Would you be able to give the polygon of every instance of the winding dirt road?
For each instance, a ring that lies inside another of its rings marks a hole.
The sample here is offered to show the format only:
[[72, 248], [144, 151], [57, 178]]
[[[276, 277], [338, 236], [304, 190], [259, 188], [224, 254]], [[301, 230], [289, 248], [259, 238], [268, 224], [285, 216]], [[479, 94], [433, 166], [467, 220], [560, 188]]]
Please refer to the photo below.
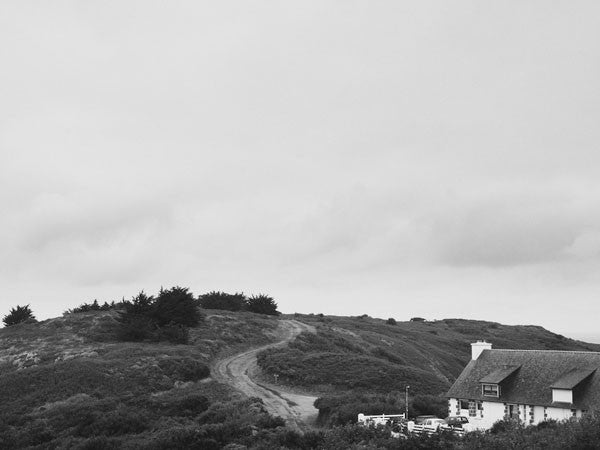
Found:
[[317, 397], [299, 395], [284, 391], [278, 386], [267, 386], [256, 382], [251, 379], [251, 375], [258, 372], [257, 355], [262, 350], [284, 346], [301, 333], [306, 331], [311, 332], [315, 331], [313, 327], [294, 320], [281, 320], [277, 332], [282, 337], [280, 341], [241, 353], [216, 362], [213, 367], [213, 377], [217, 380], [228, 384], [250, 397], [257, 397], [262, 399], [269, 413], [284, 418], [289, 426], [298, 430], [304, 430], [308, 424], [312, 422], [319, 411], [312, 405]]

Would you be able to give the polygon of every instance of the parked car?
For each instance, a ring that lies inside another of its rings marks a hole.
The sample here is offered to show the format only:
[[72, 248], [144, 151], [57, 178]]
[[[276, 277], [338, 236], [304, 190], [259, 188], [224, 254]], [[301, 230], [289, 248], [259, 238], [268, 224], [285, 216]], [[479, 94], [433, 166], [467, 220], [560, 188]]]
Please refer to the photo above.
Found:
[[431, 419], [427, 419], [422, 423], [423, 427], [423, 431], [425, 431], [429, 433], [434, 432], [436, 432], [442, 429], [442, 427], [446, 426], [447, 424], [445, 420], [444, 419], [436, 418], [429, 418]]
[[424, 423], [426, 420], [431, 419], [438, 419], [438, 417], [434, 415], [421, 415], [416, 417], [414, 422], [419, 425]]
[[468, 418], [464, 416], [450, 416], [445, 419], [447, 425], [443, 428], [448, 430], [457, 431], [461, 430], [466, 432], [474, 430], [474, 426], [470, 423]]

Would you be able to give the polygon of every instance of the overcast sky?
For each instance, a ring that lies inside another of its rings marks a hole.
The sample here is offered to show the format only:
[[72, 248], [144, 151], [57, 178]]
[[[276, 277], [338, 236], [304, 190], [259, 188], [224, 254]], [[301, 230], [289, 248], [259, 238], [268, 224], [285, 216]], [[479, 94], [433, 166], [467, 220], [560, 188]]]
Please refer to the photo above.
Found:
[[40, 320], [89, 300], [113, 300], [180, 284], [199, 294], [212, 290], [271, 294], [282, 311], [382, 317], [475, 318], [511, 324], [536, 324], [567, 335], [597, 332], [600, 301], [600, 1], [323, 1], [6, 1], [0, 7], [0, 312], [28, 302]]

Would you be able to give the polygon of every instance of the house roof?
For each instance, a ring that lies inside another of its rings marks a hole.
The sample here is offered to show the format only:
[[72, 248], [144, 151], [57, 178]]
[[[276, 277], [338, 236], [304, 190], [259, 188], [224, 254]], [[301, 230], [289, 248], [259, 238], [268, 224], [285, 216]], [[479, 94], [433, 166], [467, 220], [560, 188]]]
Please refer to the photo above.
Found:
[[552, 383], [551, 388], [560, 389], [572, 389], [589, 376], [596, 370], [594, 369], [573, 369], [565, 374], [561, 377]]
[[516, 371], [521, 366], [504, 366], [494, 371], [480, 379], [480, 383], [485, 383], [498, 384], [500, 383]]
[[[600, 365], [600, 352], [515, 350], [492, 349], [483, 351], [476, 360], [471, 360], [446, 395], [453, 398], [546, 406], [560, 406], [552, 402], [552, 388], [573, 389], [573, 402], [569, 407], [587, 410], [600, 408], [600, 371], [596, 370]], [[482, 382], [501, 384], [500, 398], [483, 397], [481, 387]]]

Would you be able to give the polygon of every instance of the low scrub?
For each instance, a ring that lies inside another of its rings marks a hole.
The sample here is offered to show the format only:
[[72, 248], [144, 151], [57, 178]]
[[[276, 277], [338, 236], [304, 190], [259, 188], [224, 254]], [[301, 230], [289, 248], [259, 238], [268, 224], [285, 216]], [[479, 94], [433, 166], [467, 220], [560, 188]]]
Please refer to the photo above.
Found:
[[199, 296], [199, 302], [202, 307], [206, 309], [216, 309], [232, 311], [247, 311], [260, 314], [279, 316], [280, 312], [277, 309], [277, 304], [273, 298], [267, 295], [262, 294], [254, 295], [248, 297], [241, 293], [230, 294], [223, 292], [212, 291], [203, 295]]

